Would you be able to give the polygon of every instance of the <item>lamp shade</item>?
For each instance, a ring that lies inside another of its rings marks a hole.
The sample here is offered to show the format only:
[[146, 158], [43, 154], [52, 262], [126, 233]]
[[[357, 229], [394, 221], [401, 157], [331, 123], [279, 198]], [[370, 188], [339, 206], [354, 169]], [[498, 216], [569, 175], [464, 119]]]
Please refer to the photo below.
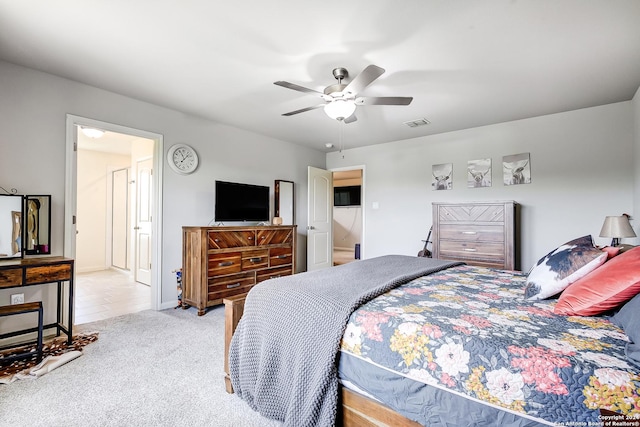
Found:
[[623, 238], [636, 237], [636, 234], [630, 224], [628, 217], [623, 215], [624, 216], [608, 216], [606, 217], [600, 233], [600, 237]]
[[343, 120], [351, 116], [355, 111], [356, 107], [355, 103], [351, 100], [336, 99], [331, 102], [325, 105], [324, 108], [325, 113], [331, 118], [337, 120]]

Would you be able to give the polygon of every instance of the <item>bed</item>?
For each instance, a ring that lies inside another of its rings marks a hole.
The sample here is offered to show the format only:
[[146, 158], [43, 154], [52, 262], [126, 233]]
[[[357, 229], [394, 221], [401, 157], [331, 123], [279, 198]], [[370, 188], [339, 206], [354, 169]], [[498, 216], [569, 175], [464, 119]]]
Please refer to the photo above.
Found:
[[[604, 425], [615, 420], [640, 424], [640, 367], [630, 330], [637, 330], [636, 312], [640, 312], [640, 284], [640, 247], [609, 260], [595, 252], [571, 266], [571, 274], [562, 274], [563, 285], [553, 284], [547, 292], [557, 292], [550, 298], [540, 291], [540, 283], [533, 283], [534, 293], [542, 297], [531, 296], [533, 271], [528, 274], [412, 257], [388, 256], [274, 280], [253, 288], [246, 299], [239, 297], [226, 300], [225, 380], [228, 392], [236, 391], [252, 408], [287, 425], [407, 425], [487, 425], [532, 426], [555, 425]], [[630, 273], [621, 280], [632, 283], [613, 296], [598, 285], [598, 298], [604, 298], [605, 313], [596, 316], [568, 315], [567, 310], [585, 310], [583, 294], [568, 291], [593, 276], [599, 282], [621, 269]], [[580, 247], [572, 241], [551, 252], [537, 264], [548, 272], [549, 256]], [[325, 338], [324, 326], [334, 321], [340, 326]], [[565, 286], [567, 298], [559, 300], [556, 286]], [[610, 317], [622, 306], [627, 318]], [[324, 288], [329, 289], [328, 303], [322, 302]], [[350, 296], [343, 288], [357, 288]], [[332, 315], [344, 308], [346, 314]]]

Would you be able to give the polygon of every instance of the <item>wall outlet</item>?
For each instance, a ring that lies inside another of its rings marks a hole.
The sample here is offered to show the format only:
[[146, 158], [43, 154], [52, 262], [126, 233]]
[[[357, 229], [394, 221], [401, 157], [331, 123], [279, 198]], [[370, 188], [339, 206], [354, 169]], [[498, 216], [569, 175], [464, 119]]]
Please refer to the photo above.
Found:
[[22, 293], [20, 294], [15, 294], [11, 295], [11, 305], [20, 304], [24, 303], [24, 294]]

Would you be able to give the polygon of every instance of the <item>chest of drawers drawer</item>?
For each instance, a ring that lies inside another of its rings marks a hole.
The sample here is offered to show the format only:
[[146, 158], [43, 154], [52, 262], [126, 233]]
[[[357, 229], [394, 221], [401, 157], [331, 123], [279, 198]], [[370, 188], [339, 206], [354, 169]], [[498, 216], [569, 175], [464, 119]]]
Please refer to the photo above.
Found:
[[463, 224], [458, 224], [454, 225], [450, 224], [440, 224], [440, 240], [447, 240], [479, 241], [488, 242], [504, 242], [504, 229], [502, 225], [485, 225]]
[[259, 271], [256, 280], [258, 283], [269, 279], [290, 275], [292, 274], [291, 267], [277, 267], [275, 268], [271, 268]]
[[442, 258], [453, 259], [458, 259], [462, 260], [469, 259], [485, 260], [493, 262], [504, 262], [504, 245], [500, 243], [474, 242], [462, 242], [458, 241], [440, 240], [440, 254]]
[[242, 271], [247, 270], [263, 268], [268, 267], [269, 261], [269, 250], [265, 249], [260, 250], [243, 251], [242, 255]]
[[207, 297], [208, 301], [214, 301], [231, 296], [245, 293], [249, 291], [252, 286], [256, 283], [254, 274], [249, 272], [243, 273], [224, 276], [219, 276], [213, 277], [208, 280], [208, 290]]
[[216, 231], [208, 231], [208, 244], [210, 249], [222, 249], [255, 246], [255, 231], [251, 230], [247, 231], [243, 230], [235, 231]]
[[270, 256], [269, 265], [272, 266], [291, 265], [292, 263], [292, 247], [286, 247], [284, 248], [274, 248], [270, 250]]
[[227, 253], [208, 254], [208, 276], [223, 275], [237, 273], [242, 270], [242, 252], [229, 252]]

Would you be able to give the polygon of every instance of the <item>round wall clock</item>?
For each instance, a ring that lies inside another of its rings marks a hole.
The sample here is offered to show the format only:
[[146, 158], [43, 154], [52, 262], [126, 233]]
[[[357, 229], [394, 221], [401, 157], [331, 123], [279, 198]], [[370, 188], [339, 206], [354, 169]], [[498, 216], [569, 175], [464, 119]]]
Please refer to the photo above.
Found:
[[183, 174], [189, 174], [195, 171], [198, 165], [198, 158], [197, 154], [193, 148], [185, 144], [176, 144], [169, 148], [167, 159], [169, 165], [176, 173]]

